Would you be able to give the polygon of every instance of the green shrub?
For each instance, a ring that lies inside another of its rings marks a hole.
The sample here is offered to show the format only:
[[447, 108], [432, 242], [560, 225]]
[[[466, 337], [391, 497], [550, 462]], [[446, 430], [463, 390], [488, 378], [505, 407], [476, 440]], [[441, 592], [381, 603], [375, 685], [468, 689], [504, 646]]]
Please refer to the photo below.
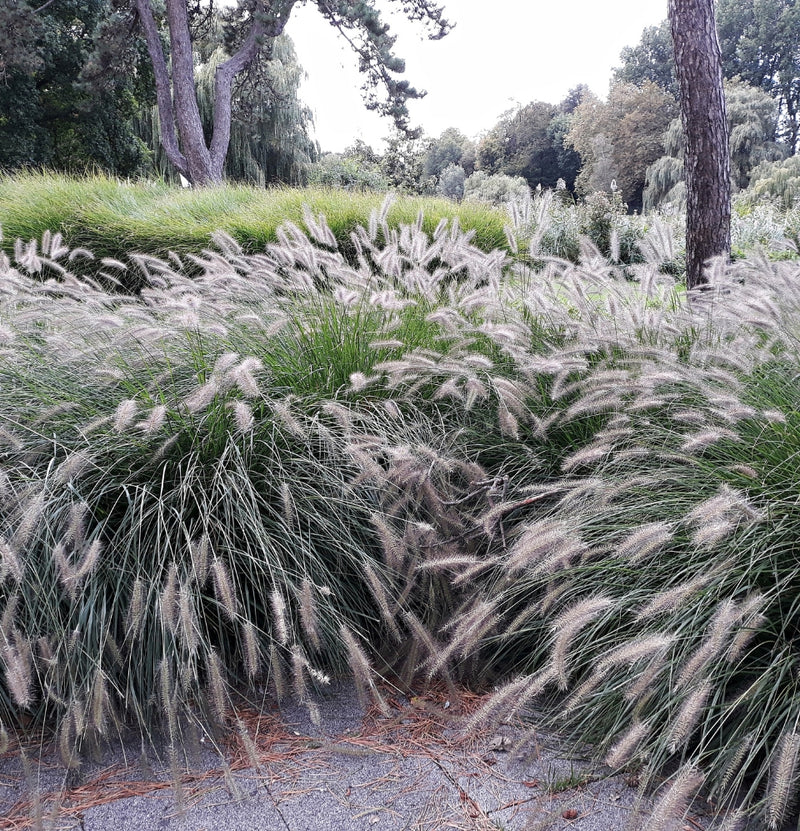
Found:
[[743, 196], [752, 201], [758, 201], [762, 200], [775, 202], [785, 210], [794, 207], [800, 188], [800, 159], [796, 156], [791, 156], [787, 158], [775, 161], [763, 161], [751, 170], [750, 177], [750, 183]]
[[521, 176], [513, 177], [503, 174], [488, 174], [484, 171], [478, 170], [467, 177], [464, 183], [463, 196], [466, 201], [484, 202], [496, 206], [502, 206], [513, 202], [530, 198], [530, 190], [525, 179]]

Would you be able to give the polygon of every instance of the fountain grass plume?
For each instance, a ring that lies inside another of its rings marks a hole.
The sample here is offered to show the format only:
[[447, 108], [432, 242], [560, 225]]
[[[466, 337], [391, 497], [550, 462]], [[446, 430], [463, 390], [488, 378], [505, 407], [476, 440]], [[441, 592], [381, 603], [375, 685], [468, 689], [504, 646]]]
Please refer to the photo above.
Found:
[[364, 695], [377, 695], [376, 674], [392, 666], [406, 682], [430, 675], [499, 685], [478, 718], [481, 725], [536, 698], [560, 721], [616, 762], [647, 757], [650, 774], [683, 765], [656, 819], [665, 823], [701, 780], [723, 808], [743, 792], [754, 816], [781, 818], [791, 809], [796, 777], [798, 571], [794, 548], [798, 534], [798, 297], [796, 264], [754, 263], [715, 267], [710, 290], [689, 295], [647, 262], [624, 271], [586, 244], [578, 261], [525, 262], [479, 249], [459, 226], [389, 226], [386, 205], [352, 239], [355, 259], [336, 249], [319, 214], [307, 217], [312, 238], [289, 224], [257, 256], [223, 235], [203, 254], [163, 260], [144, 254], [124, 261], [144, 287], [137, 297], [122, 295], [79, 275], [85, 254], [73, 257], [53, 235], [0, 264], [0, 457], [0, 723], [55, 720], [67, 762], [75, 748], [130, 721], [146, 733], [157, 710], [169, 735], [185, 716], [224, 719], [231, 689], [253, 696], [266, 686], [279, 700], [294, 691], [312, 709], [315, 687], [334, 674], [356, 677]]

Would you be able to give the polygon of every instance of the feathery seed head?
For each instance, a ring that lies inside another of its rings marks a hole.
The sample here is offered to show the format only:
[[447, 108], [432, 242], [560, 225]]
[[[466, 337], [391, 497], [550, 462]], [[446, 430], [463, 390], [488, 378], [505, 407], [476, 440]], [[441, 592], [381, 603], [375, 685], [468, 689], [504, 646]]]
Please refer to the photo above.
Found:
[[389, 415], [396, 420], [403, 420], [402, 411], [394, 399], [384, 399], [382, 405]]
[[399, 537], [386, 519], [381, 515], [373, 512], [370, 516], [370, 521], [376, 532], [380, 541], [386, 563], [392, 568], [396, 569], [400, 568], [406, 556], [406, 552], [403, 540]]
[[166, 420], [168, 409], [165, 405], [156, 405], [151, 410], [148, 416], [135, 424], [136, 428], [149, 435], [156, 432], [162, 427]]
[[502, 435], [516, 441], [520, 440], [518, 420], [502, 402], [498, 407], [498, 422], [500, 429]]
[[115, 411], [113, 419], [113, 428], [115, 432], [122, 433], [133, 421], [138, 411], [138, 403], [133, 399], [125, 399], [118, 404]]
[[241, 630], [241, 634], [245, 664], [247, 671], [248, 678], [252, 680], [256, 677], [259, 671], [261, 661], [259, 644], [254, 624], [249, 620], [245, 620], [242, 625]]
[[261, 361], [254, 357], [247, 357], [230, 371], [227, 376], [226, 380], [233, 383], [244, 396], [250, 398], [254, 398], [258, 396], [260, 392], [259, 385], [254, 375], [263, 370], [263, 365]]
[[308, 432], [294, 415], [291, 411], [290, 400], [288, 397], [285, 401], [273, 401], [272, 406], [273, 412], [276, 417], [288, 431], [292, 435], [301, 440], [305, 440], [308, 436]]
[[24, 549], [30, 541], [31, 537], [36, 529], [44, 511], [45, 503], [45, 493], [41, 491], [27, 500], [21, 512], [20, 520], [10, 542], [13, 548], [18, 551]]
[[707, 700], [712, 690], [712, 686], [709, 680], [705, 679], [698, 686], [686, 699], [680, 709], [669, 730], [668, 737], [669, 749], [672, 754], [684, 745], [691, 735], [704, 708]]
[[6, 576], [10, 576], [18, 585], [22, 582], [24, 575], [24, 567], [16, 550], [5, 538], [0, 537], [0, 583], [4, 580]]
[[217, 358], [213, 370], [213, 374], [219, 376], [223, 375], [235, 365], [239, 358], [239, 354], [235, 352], [225, 352]]
[[340, 635], [346, 647], [348, 656], [348, 663], [353, 674], [362, 704], [367, 705], [367, 690], [373, 688], [372, 668], [368, 658], [355, 637], [344, 623], [340, 628]]
[[177, 604], [178, 578], [177, 577], [177, 566], [174, 561], [169, 567], [167, 578], [159, 598], [159, 611], [162, 625], [171, 632], [175, 632], [178, 620], [179, 610]]
[[214, 400], [220, 389], [219, 379], [212, 376], [212, 378], [194, 390], [191, 394], [184, 398], [183, 403], [189, 413], [194, 414], [207, 408]]
[[134, 582], [126, 618], [126, 638], [136, 637], [141, 629], [144, 618], [144, 605], [145, 601], [144, 588], [144, 583], [141, 577], [137, 577]]
[[301, 625], [304, 632], [315, 649], [319, 651], [322, 647], [318, 624], [317, 610], [316, 603], [314, 596], [314, 588], [313, 584], [309, 578], [305, 577], [302, 583], [300, 595], [299, 612]]
[[633, 564], [638, 563], [657, 552], [672, 539], [673, 535], [669, 525], [663, 522], [656, 522], [641, 526], [631, 533], [617, 546], [616, 551], [617, 556], [627, 560]]
[[465, 395], [459, 387], [456, 379], [450, 378], [440, 385], [433, 395], [433, 400], [443, 400], [449, 398], [459, 401], [464, 401]]
[[561, 471], [564, 473], [569, 473], [577, 468], [591, 466], [606, 457], [612, 451], [612, 445], [605, 443], [588, 445], [571, 454], [565, 458], [561, 465]]
[[660, 798], [656, 804], [646, 826], [649, 831], [664, 831], [671, 826], [670, 822], [679, 817], [685, 810], [690, 799], [701, 787], [705, 778], [694, 765], [688, 764], [680, 769], [673, 782]]
[[280, 486], [280, 496], [283, 509], [283, 515], [285, 524], [290, 529], [294, 527], [297, 515], [295, 503], [290, 485], [286, 482], [282, 482]]
[[216, 649], [209, 649], [206, 659], [206, 665], [210, 697], [213, 713], [219, 722], [223, 722], [227, 701], [227, 686], [224, 678], [222, 662]]
[[92, 464], [92, 459], [84, 453], [80, 451], [76, 451], [69, 454], [57, 468], [54, 475], [54, 483], [59, 484], [64, 484], [68, 482], [80, 478], [81, 474]]
[[694, 543], [701, 547], [711, 547], [735, 530], [744, 521], [751, 523], [761, 519], [761, 514], [753, 508], [741, 492], [723, 484], [717, 494], [696, 506], [686, 517], [686, 523], [696, 526], [693, 536]]
[[635, 720], [631, 726], [610, 749], [605, 758], [605, 764], [613, 769], [621, 768], [633, 758], [640, 743], [649, 735], [651, 727], [649, 722]]
[[728, 468], [730, 471], [754, 480], [759, 478], [758, 472], [752, 467], [748, 465], [736, 464], [737, 465], [732, 465]]
[[14, 628], [12, 632], [12, 638], [0, 646], [0, 657], [5, 665], [6, 686], [12, 698], [17, 705], [24, 710], [29, 708], [33, 702], [33, 658], [30, 643], [18, 629]]
[[77, 568], [76, 573], [76, 580], [79, 581], [84, 577], [94, 571], [102, 553], [103, 545], [101, 538], [98, 536], [93, 539], [86, 550], [83, 558]]
[[715, 429], [707, 429], [693, 434], [687, 435], [680, 448], [683, 452], [692, 453], [700, 452], [720, 441], [724, 439], [732, 441], [740, 441], [739, 435], [733, 431], [720, 428]]
[[276, 645], [273, 641], [270, 645], [270, 658], [269, 667], [275, 688], [276, 698], [280, 703], [285, 699], [287, 691], [286, 680], [282, 661]]
[[229, 620], [235, 620], [237, 613], [238, 605], [233, 585], [231, 581], [228, 569], [224, 561], [218, 557], [214, 557], [210, 569], [215, 596], [222, 610]]
[[398, 643], [401, 639], [401, 635], [389, 605], [389, 602], [386, 590], [376, 572], [366, 560], [363, 560], [361, 565], [372, 595], [378, 606], [382, 618], [389, 628], [392, 636]]
[[194, 577], [198, 585], [202, 588], [205, 584], [208, 577], [209, 569], [209, 562], [211, 551], [210, 539], [208, 533], [204, 532], [199, 539], [193, 540], [190, 544], [190, 556], [194, 573]]
[[69, 511], [69, 521], [63, 539], [64, 544], [70, 543], [76, 548], [82, 545], [85, 539], [86, 522], [86, 518], [89, 512], [89, 505], [85, 502], [76, 502], [71, 505]]
[[715, 575], [714, 573], [706, 573], [697, 576], [672, 588], [656, 594], [650, 601], [641, 608], [637, 615], [636, 620], [644, 620], [665, 613], [672, 613], [713, 579]]
[[601, 596], [586, 598], [574, 604], [564, 612], [560, 614], [551, 627], [555, 635], [555, 639], [551, 655], [551, 662], [555, 676], [561, 689], [565, 691], [568, 685], [567, 653], [575, 637], [581, 629], [590, 623], [607, 608], [614, 604], [611, 599]]
[[6, 505], [10, 500], [13, 494], [13, 490], [10, 479], [6, 471], [0, 467], [0, 506]]
[[576, 546], [583, 546], [582, 542], [572, 533], [564, 522], [550, 519], [536, 521], [525, 526], [522, 534], [509, 551], [508, 568], [510, 572], [518, 571], [540, 562], [554, 554], [558, 555], [568, 551], [574, 551]]
[[178, 615], [183, 641], [191, 654], [197, 653], [199, 645], [199, 628], [194, 608], [194, 599], [189, 585], [182, 582], [178, 594]]
[[675, 685], [676, 690], [688, 685], [693, 679], [696, 674], [710, 662], [720, 656], [724, 648], [730, 632], [733, 627], [741, 618], [741, 609], [733, 599], [727, 598], [718, 604], [716, 612], [709, 625], [709, 633], [682, 668]]
[[292, 650], [292, 676], [294, 692], [296, 697], [299, 702], [304, 703], [308, 700], [308, 693], [305, 678], [305, 673], [308, 663], [299, 645], [295, 645]]
[[270, 601], [273, 613], [273, 623], [276, 633], [278, 642], [282, 645], [287, 645], [289, 641], [289, 631], [286, 618], [286, 604], [284, 598], [276, 587], [270, 594]]
[[796, 797], [797, 787], [797, 773], [798, 755], [800, 751], [800, 734], [795, 730], [783, 732], [773, 757], [774, 762], [767, 793], [767, 808], [768, 828], [773, 831], [781, 827], [786, 813], [791, 807]]
[[608, 672], [611, 668], [621, 665], [631, 665], [644, 658], [650, 658], [656, 655], [666, 652], [676, 639], [674, 635], [660, 632], [655, 634], [627, 641], [607, 654], [597, 665], [597, 672]]

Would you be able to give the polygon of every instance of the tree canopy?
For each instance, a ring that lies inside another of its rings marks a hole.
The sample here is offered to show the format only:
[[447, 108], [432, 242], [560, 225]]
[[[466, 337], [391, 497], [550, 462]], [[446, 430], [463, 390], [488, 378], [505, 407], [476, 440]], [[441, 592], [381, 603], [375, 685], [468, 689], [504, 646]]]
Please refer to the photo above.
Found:
[[[298, 0], [240, 0], [226, 15], [225, 55], [214, 69], [211, 134], [206, 135], [198, 105], [193, 60], [193, 46], [196, 34], [192, 21], [206, 9], [201, 0], [190, 6], [186, 0], [165, 0], [163, 17], [150, 0], [131, 0], [144, 35], [154, 72], [162, 146], [172, 165], [195, 184], [206, 184], [221, 180], [231, 135], [232, 101], [234, 80], [257, 61], [269, 58], [272, 43], [283, 31]], [[398, 130], [404, 133], [410, 132], [407, 100], [424, 95], [398, 76], [405, 70], [405, 63], [392, 52], [395, 40], [372, 0], [312, 0], [318, 11], [345, 39], [358, 55], [366, 106], [392, 118]], [[393, 0], [410, 19], [428, 23], [430, 39], [443, 37], [451, 26], [443, 17], [443, 10], [430, 0]], [[168, 55], [161, 38], [161, 26], [168, 32]]]
[[[35, 9], [24, 0], [10, 0], [0, 6], [0, 167], [14, 167], [22, 165], [44, 165], [64, 170], [79, 170], [94, 165], [126, 175], [138, 172], [146, 162], [146, 149], [134, 132], [132, 120], [138, 102], [147, 100], [148, 73], [99, 73], [94, 38], [112, 11], [107, 0], [56, 0]], [[119, 63], [135, 63], [139, 56], [134, 43], [125, 45], [118, 55]]]
[[610, 191], [612, 180], [624, 201], [631, 207], [641, 207], [646, 168], [663, 154], [662, 136], [673, 117], [677, 114], [677, 107], [673, 96], [653, 82], [647, 81], [639, 86], [628, 83], [618, 82], [612, 85], [607, 101], [603, 102], [591, 93], [585, 95], [574, 112], [566, 140], [580, 155], [582, 167], [575, 186], [579, 192], [586, 194], [596, 191]]
[[[736, 190], [743, 190], [749, 185], [753, 169], [761, 163], [783, 158], [787, 147], [776, 142], [777, 124], [777, 103], [766, 93], [737, 78], [725, 83], [725, 98], [729, 129], [729, 144], [732, 186]], [[684, 144], [680, 121], [676, 117], [662, 136], [664, 154], [647, 168], [647, 181], [643, 200], [645, 209], [651, 209], [665, 203], [685, 204], [684, 171]]]
[[[779, 119], [778, 138], [787, 145], [790, 153], [797, 152], [800, 139], [800, 51], [796, 48], [800, 40], [800, 7], [792, 0], [716, 0], [716, 20], [724, 78], [729, 80], [737, 77], [769, 94], [777, 102]], [[623, 64], [614, 71], [617, 79], [639, 85], [650, 80], [678, 95], [671, 31], [666, 20], [660, 26], [645, 28], [638, 45], [624, 48], [620, 57]]]

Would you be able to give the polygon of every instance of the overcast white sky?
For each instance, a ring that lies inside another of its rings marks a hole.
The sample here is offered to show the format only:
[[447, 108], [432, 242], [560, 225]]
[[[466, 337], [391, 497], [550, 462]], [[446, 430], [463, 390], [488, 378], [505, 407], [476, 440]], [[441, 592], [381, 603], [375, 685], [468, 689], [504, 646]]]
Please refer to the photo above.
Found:
[[[410, 104], [413, 124], [422, 126], [427, 136], [438, 136], [446, 127], [455, 126], [471, 138], [493, 126], [501, 113], [516, 105], [536, 100], [558, 103], [572, 87], [584, 82], [603, 98], [607, 92], [612, 67], [618, 65], [621, 48], [637, 44], [644, 26], [655, 25], [666, 18], [668, 0], [441, 0], [455, 28], [444, 40], [430, 42], [421, 38], [422, 27], [396, 17], [386, 16], [398, 38], [394, 51], [406, 60], [406, 76], [415, 88], [428, 90], [427, 98]], [[358, 137], [379, 148], [381, 138], [390, 133], [391, 122], [365, 110], [360, 98], [360, 81], [355, 58], [348, 46], [310, 4], [296, 7], [286, 30], [294, 40], [299, 61], [309, 75], [301, 90], [301, 97], [315, 111], [316, 137], [325, 151], [340, 151]], [[384, 9], [398, 5], [378, 0], [378, 6]]]

